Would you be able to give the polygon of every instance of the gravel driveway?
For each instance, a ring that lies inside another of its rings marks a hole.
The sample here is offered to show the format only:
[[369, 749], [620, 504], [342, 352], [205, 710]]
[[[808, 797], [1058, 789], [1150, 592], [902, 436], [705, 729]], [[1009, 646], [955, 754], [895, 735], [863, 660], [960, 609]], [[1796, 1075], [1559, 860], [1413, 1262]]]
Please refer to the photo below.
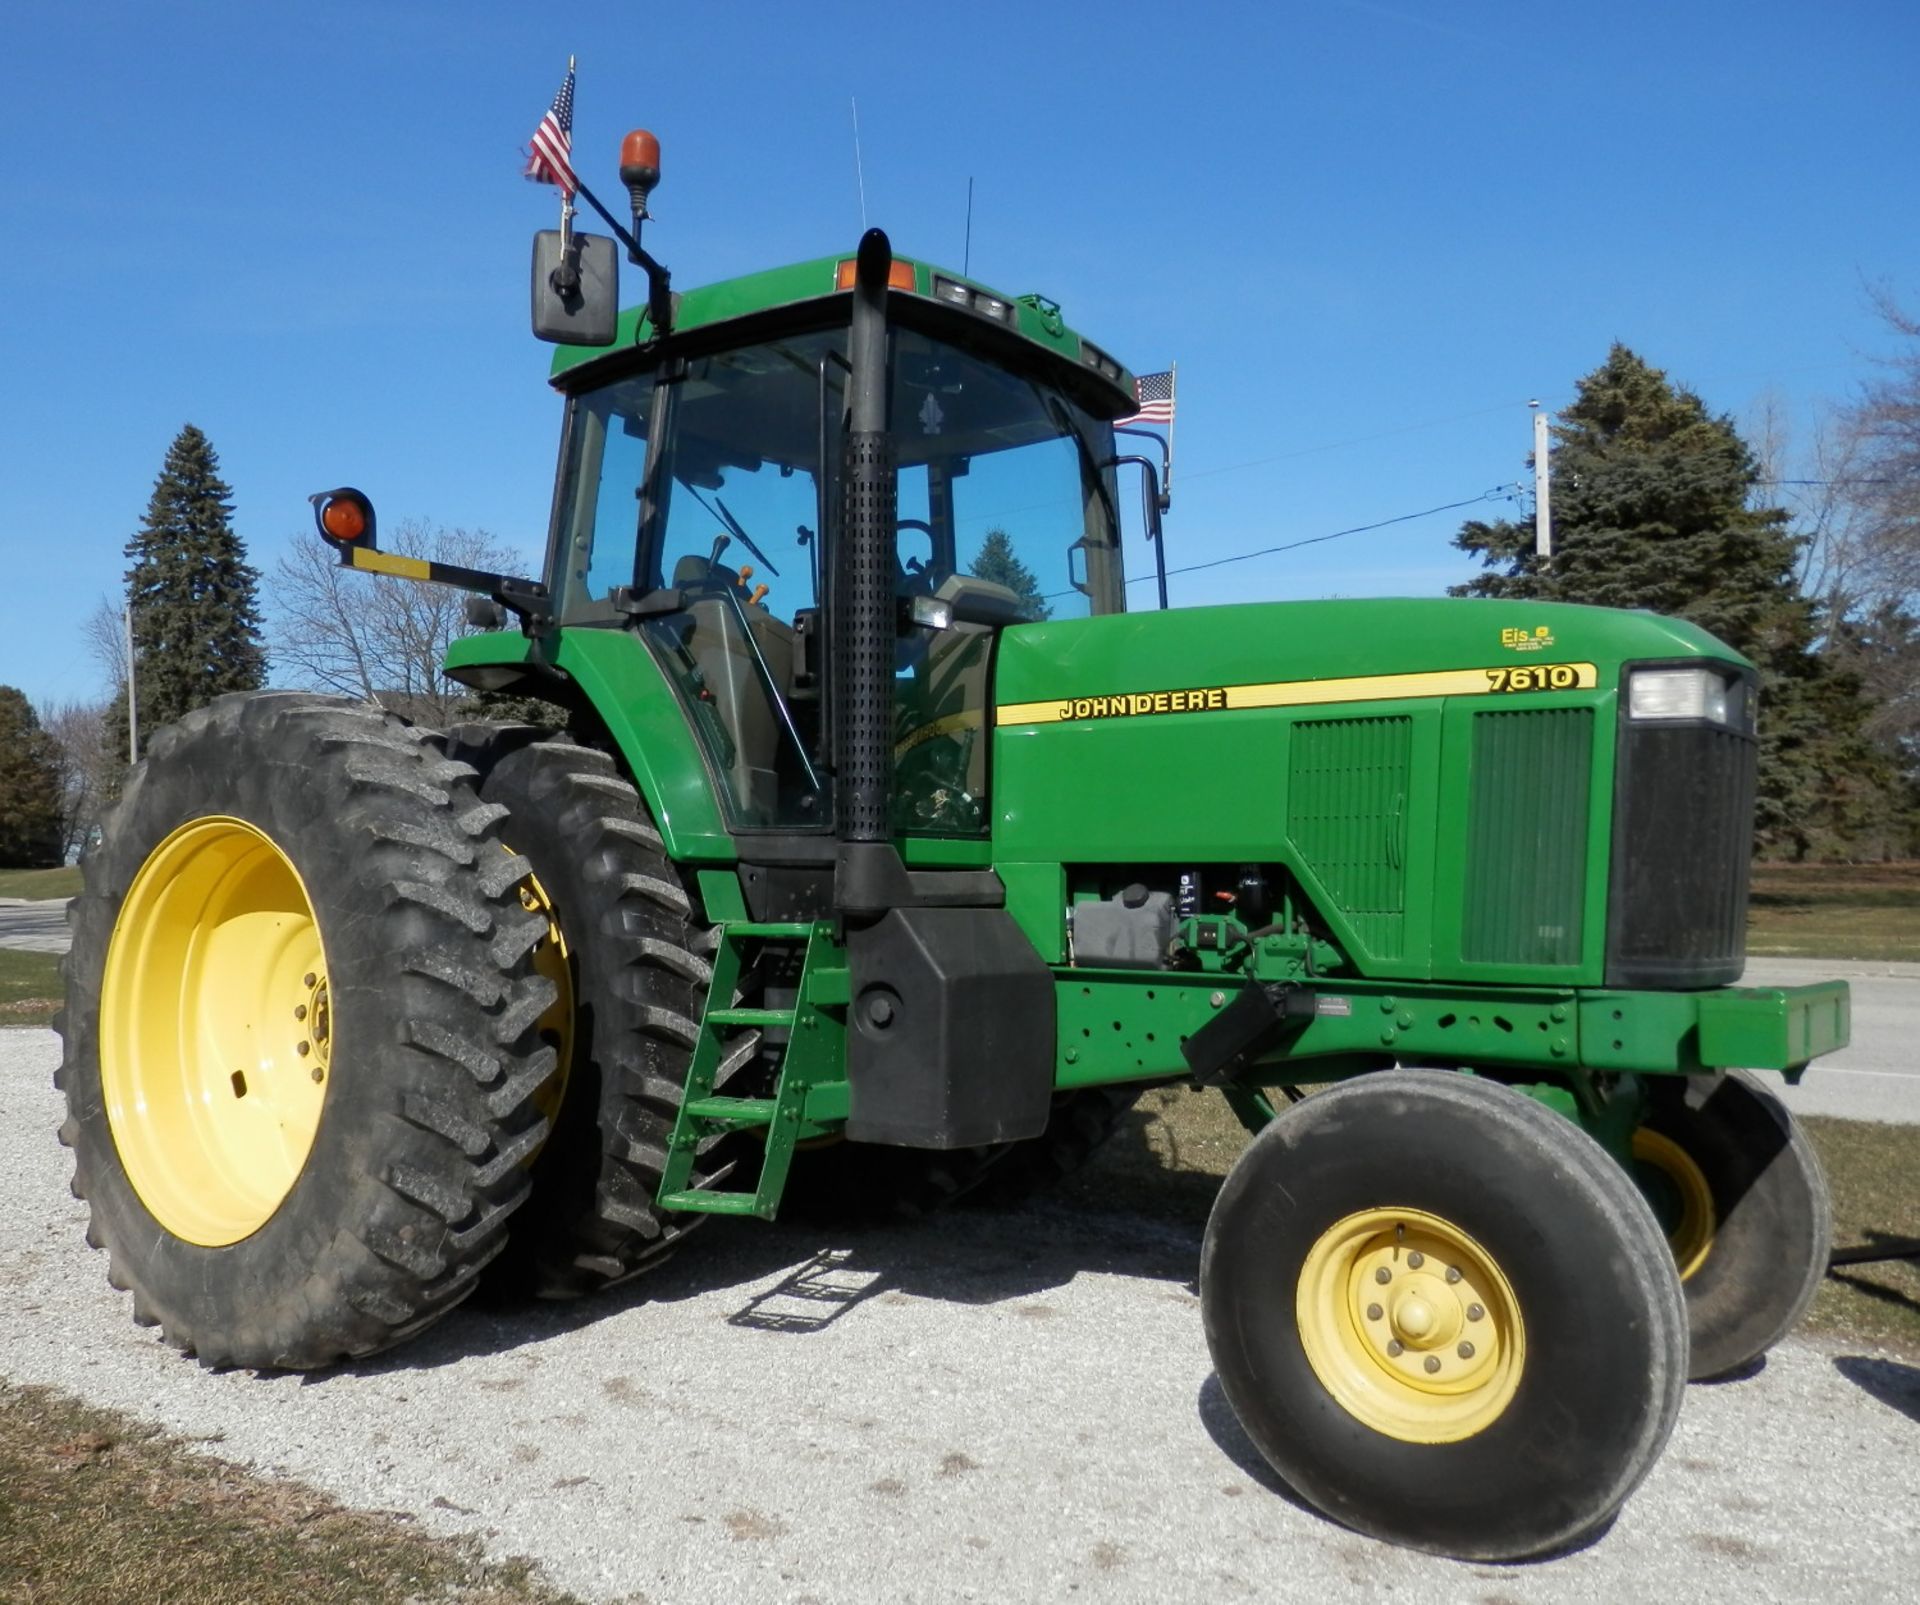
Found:
[[1464, 1566], [1400, 1552], [1345, 1532], [1289, 1501], [1239, 1434], [1212, 1378], [1192, 1290], [1197, 1234], [1130, 1216], [1089, 1216], [1052, 1208], [839, 1235], [719, 1219], [664, 1270], [600, 1301], [498, 1314], [465, 1310], [395, 1355], [314, 1379], [205, 1373], [130, 1324], [128, 1300], [106, 1288], [104, 1258], [85, 1249], [49, 1080], [58, 1049], [51, 1032], [0, 1030], [0, 1369], [214, 1443], [223, 1456], [302, 1478], [355, 1505], [410, 1511], [434, 1531], [479, 1533], [498, 1553], [534, 1555], [556, 1581], [592, 1599], [707, 1602], [1306, 1600], [1378, 1595], [1470, 1603], [1716, 1599], [1879, 1602], [1910, 1595], [1920, 1552], [1920, 1367], [1789, 1342], [1750, 1380], [1692, 1390], [1666, 1457], [1611, 1531], [1581, 1553], [1532, 1567]]

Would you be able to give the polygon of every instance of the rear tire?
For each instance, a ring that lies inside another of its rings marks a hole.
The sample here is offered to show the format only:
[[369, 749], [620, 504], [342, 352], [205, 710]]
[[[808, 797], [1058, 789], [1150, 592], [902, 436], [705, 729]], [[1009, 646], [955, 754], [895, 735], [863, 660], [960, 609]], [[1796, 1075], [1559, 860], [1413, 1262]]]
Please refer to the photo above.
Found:
[[1208, 1341], [1224, 1391], [1256, 1447], [1297, 1492], [1333, 1518], [1381, 1539], [1463, 1559], [1512, 1561], [1574, 1545], [1608, 1521], [1658, 1458], [1679, 1410], [1687, 1369], [1686, 1316], [1672, 1259], [1648, 1205], [1619, 1166], [1574, 1124], [1491, 1082], [1442, 1071], [1389, 1071], [1364, 1076], [1287, 1108], [1249, 1146], [1224, 1184], [1205, 1235], [1200, 1286]]
[[1831, 1208], [1824, 1174], [1803, 1130], [1777, 1096], [1754, 1076], [1738, 1071], [1716, 1076], [1661, 1078], [1654, 1085], [1652, 1110], [1635, 1138], [1636, 1172], [1665, 1221], [1682, 1278], [1691, 1331], [1691, 1379], [1705, 1380], [1737, 1372], [1765, 1353], [1794, 1327], [1810, 1304], [1825, 1274], [1831, 1250]]
[[75, 1151], [74, 1193], [90, 1204], [89, 1243], [108, 1249], [110, 1281], [133, 1294], [135, 1318], [207, 1364], [306, 1369], [377, 1351], [417, 1332], [468, 1296], [527, 1192], [525, 1164], [547, 1135], [534, 1099], [555, 1066], [532, 1032], [553, 991], [527, 960], [542, 927], [518, 900], [528, 863], [501, 850], [491, 809], [425, 735], [376, 709], [328, 698], [270, 693], [225, 697], [156, 735], [88, 859], [66, 969], [63, 1141]]
[[[575, 1004], [565, 1092], [552, 1139], [534, 1166], [534, 1197], [516, 1221], [512, 1244], [488, 1278], [501, 1290], [555, 1299], [583, 1296], [654, 1266], [705, 1216], [659, 1210], [655, 1202], [711, 977], [711, 964], [694, 949], [703, 924], [641, 798], [606, 753], [523, 727], [466, 726], [454, 731], [449, 750], [481, 770], [480, 796], [510, 811], [501, 833], [517, 852], [526, 854], [565, 935]], [[704, 1167], [690, 1185], [710, 1179]]]

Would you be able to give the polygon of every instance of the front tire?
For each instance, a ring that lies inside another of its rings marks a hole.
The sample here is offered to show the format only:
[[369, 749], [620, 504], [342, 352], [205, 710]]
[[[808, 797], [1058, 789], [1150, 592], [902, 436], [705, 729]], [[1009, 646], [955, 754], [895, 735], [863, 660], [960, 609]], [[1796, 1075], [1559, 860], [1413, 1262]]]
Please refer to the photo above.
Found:
[[87, 863], [85, 889], [74, 905], [61, 1085], [69, 1108], [60, 1136], [75, 1152], [74, 1193], [90, 1204], [89, 1243], [108, 1249], [110, 1281], [133, 1294], [135, 1318], [207, 1364], [306, 1369], [380, 1350], [424, 1328], [470, 1294], [528, 1188], [523, 1167], [547, 1134], [534, 1098], [555, 1067], [532, 1033], [553, 992], [527, 958], [542, 929], [517, 897], [528, 863], [500, 849], [493, 810], [424, 735], [374, 708], [319, 697], [270, 693], [225, 697], [156, 735]]
[[1493, 1083], [1446, 1072], [1398, 1071], [1370, 1074], [1288, 1108], [1252, 1142], [1227, 1179], [1206, 1230], [1200, 1286], [1207, 1337], [1223, 1389], [1254, 1444], [1296, 1491], [1337, 1521], [1389, 1541], [1468, 1560], [1513, 1560], [1568, 1547], [1607, 1522], [1658, 1458], [1679, 1410], [1687, 1369], [1686, 1318], [1672, 1259], [1648, 1205], [1606, 1151], [1558, 1114]]
[[1710, 1077], [1663, 1078], [1653, 1087], [1653, 1106], [1634, 1138], [1636, 1172], [1665, 1225], [1682, 1279], [1691, 1330], [1692, 1380], [1707, 1380], [1739, 1371], [1769, 1350], [1799, 1322], [1824, 1277], [1831, 1250], [1831, 1205], [1819, 1161], [1799, 1124], [1774, 1093], [1749, 1073], [1737, 1071]]

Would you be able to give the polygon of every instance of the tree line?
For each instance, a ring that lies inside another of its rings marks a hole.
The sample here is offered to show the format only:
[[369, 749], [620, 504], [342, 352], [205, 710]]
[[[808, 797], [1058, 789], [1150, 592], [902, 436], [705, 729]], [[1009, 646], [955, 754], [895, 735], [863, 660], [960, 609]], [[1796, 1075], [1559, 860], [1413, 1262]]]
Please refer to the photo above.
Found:
[[1454, 594], [1561, 601], [1656, 611], [1695, 622], [1752, 660], [1759, 670], [1761, 747], [1756, 826], [1760, 854], [1787, 859], [1913, 857], [1920, 849], [1920, 378], [1920, 325], [1883, 294], [1876, 303], [1894, 344], [1874, 379], [1822, 419], [1810, 449], [1796, 459], [1773, 405], [1763, 410], [1753, 443], [1732, 422], [1623, 344], [1577, 383], [1575, 399], [1552, 426], [1551, 558], [1537, 557], [1533, 520], [1467, 521], [1453, 542], [1486, 566]]
[[[1697, 622], [1758, 665], [1762, 699], [1758, 848], [1766, 856], [1876, 858], [1920, 855], [1920, 322], [1883, 293], [1875, 301], [1891, 346], [1871, 381], [1823, 417], [1809, 446], [1796, 454], [1772, 405], [1748, 433], [1623, 344], [1584, 378], [1552, 429], [1552, 560], [1536, 559], [1532, 520], [1467, 521], [1453, 542], [1485, 567], [1456, 593], [1651, 609]], [[151, 732], [224, 693], [267, 684], [270, 651], [278, 682], [375, 701], [421, 723], [444, 724], [488, 710], [438, 671], [448, 644], [467, 630], [464, 595], [447, 588], [344, 572], [318, 536], [302, 533], [276, 565], [264, 609], [211, 441], [190, 424], [171, 443], [140, 527], [126, 545], [137, 732]], [[104, 600], [84, 628], [114, 694], [34, 708], [17, 689], [0, 685], [0, 867], [60, 863], [80, 853], [129, 765], [127, 630], [122, 610]], [[404, 555], [498, 572], [519, 569], [521, 557], [490, 534], [408, 520], [387, 532], [385, 547]], [[970, 568], [1047, 610], [1004, 534], [993, 530]]]

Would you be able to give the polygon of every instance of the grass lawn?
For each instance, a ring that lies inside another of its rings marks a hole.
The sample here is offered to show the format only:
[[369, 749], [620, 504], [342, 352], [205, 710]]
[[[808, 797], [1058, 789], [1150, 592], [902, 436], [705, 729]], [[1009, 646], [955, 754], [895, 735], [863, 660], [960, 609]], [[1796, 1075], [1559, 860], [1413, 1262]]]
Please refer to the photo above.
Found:
[[1758, 956], [1909, 961], [1920, 961], [1920, 862], [1860, 866], [1765, 864], [1754, 867], [1748, 936], [1749, 953]]
[[47, 869], [0, 869], [0, 897], [35, 899], [67, 898], [76, 895], [81, 889], [81, 870], [76, 866]]
[[60, 957], [55, 954], [0, 948], [0, 1026], [47, 1026], [59, 1007], [63, 992], [59, 971]]
[[488, 1563], [475, 1542], [429, 1538], [394, 1515], [350, 1511], [298, 1483], [251, 1473], [170, 1442], [154, 1430], [41, 1389], [0, 1384], [0, 1575], [5, 1599], [27, 1605], [85, 1601], [89, 1605], [147, 1605], [156, 1601], [194, 1601], [208, 1605], [578, 1605], [540, 1582], [524, 1562]]

